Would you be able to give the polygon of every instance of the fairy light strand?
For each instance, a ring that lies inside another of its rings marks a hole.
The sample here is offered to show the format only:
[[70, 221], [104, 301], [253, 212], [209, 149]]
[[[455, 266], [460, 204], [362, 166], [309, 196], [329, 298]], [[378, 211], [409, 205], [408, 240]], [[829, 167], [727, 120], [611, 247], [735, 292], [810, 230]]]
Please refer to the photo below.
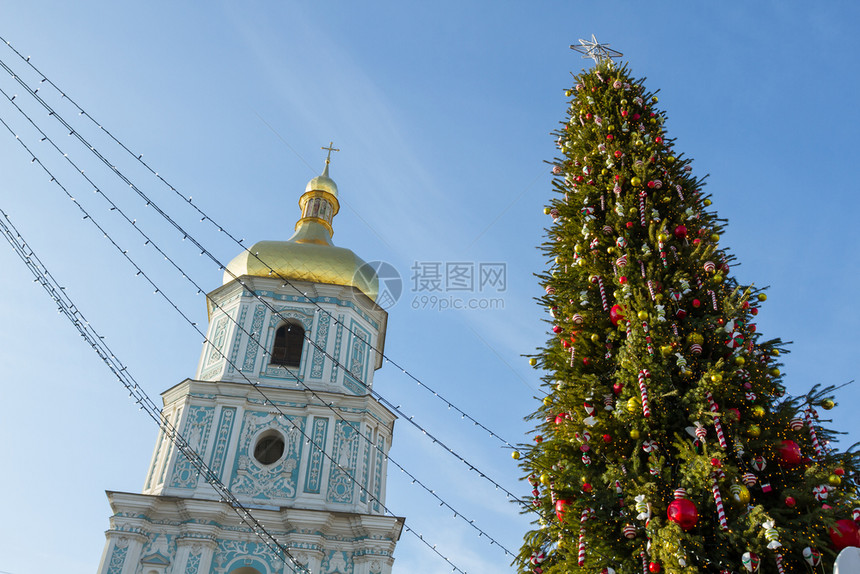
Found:
[[135, 403], [158, 424], [161, 430], [202, 476], [230, 506], [239, 517], [241, 521], [259, 536], [270, 550], [274, 552], [292, 571], [310, 574], [310, 570], [300, 564], [284, 545], [271, 534], [229, 490], [173, 424], [163, 416], [161, 411], [136, 381], [125, 366], [74, 303], [66, 290], [58, 283], [12, 223], [7, 214], [0, 208], [0, 230], [15, 252], [35, 277], [35, 281], [39, 283], [58, 306], [58, 311], [67, 318], [99, 357], [129, 392]]
[[[183, 235], [183, 239], [188, 239], [220, 269], [224, 269], [232, 278], [238, 280], [241, 285], [245, 286], [244, 282], [165, 212], [149, 197], [145, 194], [111, 163], [59, 114], [40, 97], [9, 68], [7, 64], [0, 59], [0, 65], [23, 87], [55, 118], [92, 153], [126, 184], [164, 219]], [[497, 489], [505, 493], [508, 498], [513, 500], [525, 508], [532, 508], [511, 491], [469, 462], [446, 444], [427, 431], [410, 416], [363, 382], [357, 381], [363, 386], [379, 401], [430, 438], [432, 442], [453, 456], [481, 478], [487, 480]], [[10, 97], [6, 92], [0, 89], [3, 94], [40, 133], [75, 169], [84, 178], [94, 187], [95, 191], [107, 199], [115, 211], [120, 209], [105, 194], [54, 142], [14, 101], [14, 96]], [[283, 280], [285, 286], [290, 286], [300, 292], [305, 299], [334, 320], [336, 324], [344, 325], [348, 332], [355, 334], [353, 330], [337, 319], [332, 313], [325, 309], [285, 278], [266, 265], [274, 275]], [[380, 353], [386, 360], [402, 370], [420, 385], [424, 386], [457, 412], [477, 425], [494, 434], [475, 419], [442, 397], [411, 375], [391, 359]], [[308, 342], [340, 368], [347, 369], [340, 361], [331, 355], [307, 334], [304, 335]], [[187, 275], [162, 249], [155, 249], [201, 292], [201, 287], [189, 279]], [[283, 315], [255, 291], [250, 291], [251, 295], [266, 306], [274, 315], [283, 319]], [[262, 343], [249, 333], [253, 342], [262, 348]], [[515, 447], [497, 435], [494, 436], [511, 448]], [[150, 238], [143, 234], [147, 241], [147, 245], [154, 244]], [[123, 219], [132, 224], [131, 219], [123, 214]], [[225, 232], [223, 228], [213, 221], [219, 231]], [[369, 348], [379, 352], [376, 348], [368, 343]], [[63, 93], [64, 99], [70, 99]], [[183, 200], [190, 203], [190, 198]], [[140, 232], [140, 228], [132, 225]], [[231, 316], [230, 320], [237, 323]], [[234, 241], [241, 244], [231, 236]]]
[[[200, 334], [205, 344], [214, 345], [196, 323], [189, 318], [134, 261], [128, 254], [92, 216], [32, 151], [21, 138], [17, 136], [8, 124], [0, 117], [0, 122], [15, 138], [24, 148], [31, 157], [31, 163], [37, 163], [49, 176], [52, 182], [56, 183], [84, 215], [82, 219], [91, 221], [102, 234], [123, 256], [134, 267], [137, 276], [143, 277], [154, 289], [154, 294], [158, 294], [193, 328]], [[499, 546], [507, 555], [514, 556], [514, 554], [471, 520], [444, 500], [422, 481], [394, 460], [375, 443], [373, 443], [359, 433], [362, 439], [366, 440], [391, 463], [412, 480], [412, 483], [417, 485], [428, 493], [449, 510], [453, 512], [455, 517], [459, 517], [464, 521], [481, 536], [486, 536], [490, 544]], [[247, 377], [230, 359], [225, 356], [225, 361], [249, 383], [263, 398], [265, 403], [277, 410], [280, 416], [292, 424], [289, 418], [265, 393], [258, 384]], [[392, 516], [396, 516], [381, 501], [364, 487], [347, 469], [343, 469], [327, 452], [322, 454], [339, 468], [362, 490]], [[331, 405], [310, 388], [305, 385], [305, 390], [309, 391], [321, 404], [333, 412], [336, 417], [358, 431], [351, 421], [347, 420]], [[410, 527], [404, 524], [405, 529], [419, 537], [423, 543], [448, 562], [457, 571], [462, 571], [434, 548]], [[302, 429], [294, 425], [310, 443], [317, 445]], [[154, 241], [144, 234], [148, 244], [155, 246]], [[266, 304], [280, 317], [280, 313], [276, 312], [264, 299], [259, 299]], [[297, 374], [287, 369], [290, 374], [299, 381]], [[69, 159], [67, 155], [57, 148], [58, 153]], [[85, 174], [75, 166], [79, 174], [86, 178]], [[179, 268], [185, 278], [190, 280], [185, 272]], [[11, 101], [8, 95], [0, 88], [0, 93], [4, 94]], [[138, 226], [133, 225], [139, 232], [143, 233]], [[114, 210], [121, 212], [119, 208], [115, 206]], [[168, 256], [164, 255], [165, 259], [172, 261]], [[124, 216], [127, 222], [133, 221]], [[104, 193], [100, 191], [101, 196], [106, 197]], [[46, 141], [51, 139], [45, 135]], [[343, 364], [337, 363], [343, 369]], [[483, 478], [487, 477], [481, 473]], [[327, 354], [329, 358], [334, 358]]]
[[[195, 467], [204, 477], [231, 505], [241, 518], [250, 520], [254, 526], [246, 522], [251, 530], [262, 536], [254, 527], [258, 528], [276, 544], [281, 545], [265, 529], [218, 478], [170, 422], [161, 416], [161, 411], [128, 372], [128, 368], [109, 349], [103, 339], [83, 317], [64, 289], [48, 274], [47, 270], [37, 259], [34, 252], [23, 240], [19, 232], [13, 228], [5, 213], [0, 209], [0, 213], [7, 223], [0, 222], [0, 229], [18, 254], [59, 306], [61, 311], [81, 333], [98, 355], [131, 393], [138, 405], [165, 430], [165, 434], [190, 462], [200, 462]], [[324, 451], [323, 446], [314, 441], [280, 409], [278, 405], [266, 396], [255, 383], [249, 380], [250, 384], [256, 388], [264, 398], [264, 403], [276, 409], [282, 418], [292, 425], [308, 442], [321, 451], [330, 462], [345, 473], [351, 480], [392, 517], [396, 517], [379, 499], [361, 485], [358, 480]], [[421, 540], [427, 547], [444, 560], [457, 572], [466, 573], [438, 551], [431, 543], [404, 522], [403, 528]], [[292, 559], [294, 563], [310, 574], [303, 566]], [[62, 293], [64, 297], [57, 297], [56, 293]]]
[[[207, 220], [218, 230], [259, 262], [278, 278], [284, 281], [302, 296], [306, 296], [299, 288], [276, 271], [243, 244], [244, 239], [238, 239], [223, 226], [219, 224], [193, 202], [192, 198], [183, 195], [158, 172], [153, 169], [143, 158], [142, 154], [136, 154], [72, 99], [34, 65], [29, 58], [25, 57], [0, 35], [0, 40], [4, 43], [34, 71], [42, 77], [42, 81], [51, 86], [76, 108], [81, 116], [86, 117], [112, 140], [186, 203], [202, 216], [201, 221]], [[370, 348], [423, 388], [456, 412], [495, 439], [501, 442], [508, 448], [515, 449], [515, 446], [430, 387], [382, 351], [371, 344]], [[355, 336], [355, 333], [350, 326], [338, 320], [338, 318], [309, 298], [305, 298], [320, 311], [327, 314], [336, 323]], [[4, 64], [3, 67], [33, 96], [39, 101], [37, 94], [19, 78]]]

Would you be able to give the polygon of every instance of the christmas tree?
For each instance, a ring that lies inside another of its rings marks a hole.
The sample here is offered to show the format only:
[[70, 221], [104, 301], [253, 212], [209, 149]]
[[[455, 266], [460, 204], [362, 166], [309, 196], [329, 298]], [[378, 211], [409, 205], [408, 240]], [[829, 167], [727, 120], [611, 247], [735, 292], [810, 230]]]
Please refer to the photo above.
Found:
[[816, 410], [833, 408], [832, 388], [814, 389], [801, 398], [786, 395], [779, 356], [786, 351], [780, 339], [766, 339], [756, 330], [755, 317], [767, 295], [755, 286], [740, 284], [731, 274], [732, 255], [719, 243], [723, 227], [690, 164], [665, 131], [666, 114], [657, 108], [658, 98], [596, 42], [582, 42], [597, 64], [574, 78], [566, 120], [555, 134], [562, 156], [554, 161], [554, 197], [546, 210], [553, 220], [543, 247], [550, 266], [540, 278], [546, 292], [539, 301], [549, 311], [552, 337], [529, 362], [544, 370], [545, 399], [531, 418], [536, 422], [534, 441], [515, 454], [532, 486], [535, 529], [527, 533], [517, 563], [521, 572], [553, 573], [810, 572], [830, 572], [839, 549], [858, 544], [857, 453], [830, 449], [834, 432], [823, 427]]

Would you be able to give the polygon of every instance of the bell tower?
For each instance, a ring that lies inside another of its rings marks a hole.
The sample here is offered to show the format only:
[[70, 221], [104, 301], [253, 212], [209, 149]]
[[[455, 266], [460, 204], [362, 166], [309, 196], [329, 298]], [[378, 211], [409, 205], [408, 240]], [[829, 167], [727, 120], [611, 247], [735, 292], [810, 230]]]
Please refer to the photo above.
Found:
[[[225, 269], [222, 285], [207, 295], [209, 328], [194, 380], [188, 378], [164, 392], [162, 416], [178, 430], [225, 486], [310, 574], [390, 574], [394, 548], [403, 527], [403, 519], [386, 515], [384, 509], [388, 449], [391, 445], [395, 416], [371, 395], [374, 371], [381, 368], [388, 313], [376, 304], [378, 278], [352, 250], [334, 246], [332, 221], [339, 209], [337, 185], [329, 176], [331, 144], [323, 173], [310, 181], [300, 199], [301, 216], [290, 240], [258, 242], [234, 258]], [[284, 574], [302, 570], [279, 559], [161, 431], [141, 493], [106, 492], [113, 512], [98, 574]]]

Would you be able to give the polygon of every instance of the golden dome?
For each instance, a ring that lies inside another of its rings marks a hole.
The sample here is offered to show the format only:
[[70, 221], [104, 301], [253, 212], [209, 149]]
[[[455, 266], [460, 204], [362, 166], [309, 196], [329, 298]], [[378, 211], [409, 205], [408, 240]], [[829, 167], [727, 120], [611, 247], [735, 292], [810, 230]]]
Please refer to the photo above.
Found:
[[288, 241], [260, 241], [236, 257], [228, 264], [223, 277], [224, 285], [242, 275], [290, 279], [318, 283], [355, 287], [375, 302], [378, 292], [378, 276], [360, 257], [348, 249], [333, 245], [331, 221], [339, 209], [337, 185], [328, 175], [329, 158], [327, 158], [323, 174], [314, 178], [307, 184], [305, 192], [299, 201], [303, 216], [297, 221], [295, 234]]
[[355, 287], [375, 302], [378, 292], [378, 277], [369, 267], [365, 267], [365, 262], [349, 249], [313, 243], [302, 243], [291, 241], [262, 241], [255, 244], [230, 262], [224, 274], [224, 284], [242, 275], [291, 279], [316, 283], [351, 286]]
[[336, 184], [328, 175], [328, 166], [327, 164], [323, 174], [314, 178], [308, 182], [305, 192], [316, 191], [322, 191], [327, 192], [337, 198], [338, 194], [338, 189]]

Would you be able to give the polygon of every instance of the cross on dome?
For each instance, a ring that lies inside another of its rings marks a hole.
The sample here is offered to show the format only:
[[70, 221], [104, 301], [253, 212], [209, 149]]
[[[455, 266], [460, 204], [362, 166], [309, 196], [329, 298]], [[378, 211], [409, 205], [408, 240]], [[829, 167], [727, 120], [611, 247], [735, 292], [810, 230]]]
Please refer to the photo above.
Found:
[[325, 161], [327, 167], [330, 163], [331, 152], [338, 152], [341, 150], [338, 148], [333, 148], [333, 142], [330, 142], [329, 146], [327, 147], [321, 147], [322, 150], [328, 150], [328, 151], [327, 157]]

